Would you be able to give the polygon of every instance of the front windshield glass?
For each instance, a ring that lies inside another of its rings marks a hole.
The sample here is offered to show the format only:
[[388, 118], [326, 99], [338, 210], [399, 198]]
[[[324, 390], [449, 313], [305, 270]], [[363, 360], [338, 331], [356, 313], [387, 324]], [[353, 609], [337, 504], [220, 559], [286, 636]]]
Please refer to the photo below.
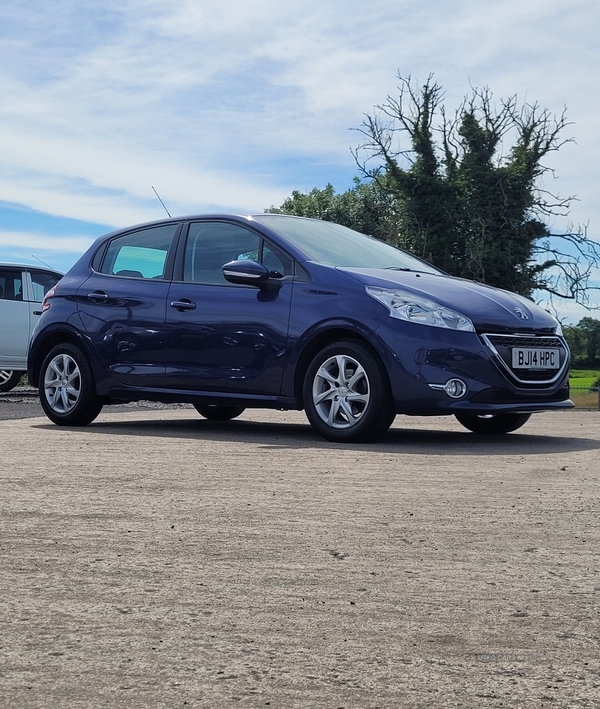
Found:
[[328, 265], [353, 268], [400, 269], [439, 274], [441, 271], [413, 256], [373, 237], [366, 236], [346, 227], [330, 222], [283, 215], [265, 214], [252, 217], [257, 221], [265, 224], [280, 234], [306, 253], [310, 260]]

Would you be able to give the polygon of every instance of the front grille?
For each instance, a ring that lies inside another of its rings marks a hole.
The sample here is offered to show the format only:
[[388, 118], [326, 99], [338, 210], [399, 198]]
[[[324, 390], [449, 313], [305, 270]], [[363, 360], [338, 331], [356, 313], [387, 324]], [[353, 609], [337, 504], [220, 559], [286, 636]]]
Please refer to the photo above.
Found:
[[489, 334], [484, 336], [496, 347], [520, 347], [543, 348], [561, 348], [564, 346], [562, 341], [559, 337], [553, 336], [536, 336], [514, 335], [493, 335]]
[[[483, 334], [482, 339], [491, 352], [503, 371], [520, 384], [542, 385], [554, 383], [563, 375], [568, 362], [568, 349], [563, 339], [557, 336], [506, 335], [500, 334]], [[540, 351], [549, 350], [559, 350], [559, 364], [557, 368], [513, 367], [512, 353], [515, 348]]]

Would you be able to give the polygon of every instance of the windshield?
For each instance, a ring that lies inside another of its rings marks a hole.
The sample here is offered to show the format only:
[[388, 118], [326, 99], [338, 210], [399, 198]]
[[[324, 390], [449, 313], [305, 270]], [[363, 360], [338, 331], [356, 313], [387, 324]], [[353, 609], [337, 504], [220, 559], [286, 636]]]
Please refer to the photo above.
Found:
[[310, 260], [328, 265], [352, 268], [368, 268], [408, 270], [438, 274], [442, 272], [421, 260], [382, 241], [362, 234], [346, 227], [331, 222], [283, 215], [265, 214], [252, 217], [257, 221], [265, 224], [280, 234], [306, 253]]

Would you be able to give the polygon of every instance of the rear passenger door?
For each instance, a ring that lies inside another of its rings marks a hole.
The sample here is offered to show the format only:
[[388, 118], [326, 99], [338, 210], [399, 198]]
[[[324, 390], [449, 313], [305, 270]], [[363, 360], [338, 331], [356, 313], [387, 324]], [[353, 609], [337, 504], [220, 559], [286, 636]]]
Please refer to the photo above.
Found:
[[170, 261], [180, 224], [170, 223], [120, 234], [105, 244], [101, 251], [97, 253], [92, 262], [93, 273], [77, 292], [78, 308], [82, 322], [93, 344], [99, 359], [108, 375], [121, 384], [143, 387], [163, 387], [166, 359], [165, 320], [166, 300], [169, 288]]

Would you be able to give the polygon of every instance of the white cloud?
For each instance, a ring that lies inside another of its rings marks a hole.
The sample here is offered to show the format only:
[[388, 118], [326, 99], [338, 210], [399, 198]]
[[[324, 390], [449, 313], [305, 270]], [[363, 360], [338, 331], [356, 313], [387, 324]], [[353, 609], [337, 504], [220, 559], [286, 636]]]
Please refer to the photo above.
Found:
[[19, 263], [42, 263], [65, 273], [92, 244], [101, 231], [97, 230], [94, 236], [88, 233], [64, 235], [59, 235], [41, 230], [37, 232], [34, 228], [18, 230], [4, 229], [0, 228], [0, 251], [3, 261]]
[[0, 247], [11, 247], [18, 243], [20, 249], [27, 250], [50, 250], [62, 253], [83, 252], [93, 243], [94, 239], [87, 236], [78, 236], [60, 237], [54, 236], [50, 238], [45, 234], [28, 233], [9, 231], [0, 231]]

